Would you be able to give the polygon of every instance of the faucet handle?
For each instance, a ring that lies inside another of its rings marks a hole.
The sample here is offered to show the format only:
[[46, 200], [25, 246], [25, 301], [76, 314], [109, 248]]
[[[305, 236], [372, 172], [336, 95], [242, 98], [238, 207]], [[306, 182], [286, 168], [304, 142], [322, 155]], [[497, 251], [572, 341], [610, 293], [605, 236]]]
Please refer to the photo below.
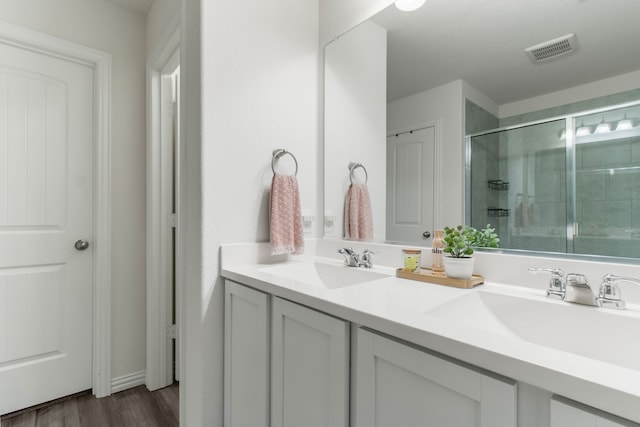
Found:
[[598, 305], [602, 307], [608, 307], [616, 309], [626, 309], [626, 303], [621, 298], [621, 292], [617, 282], [628, 282], [640, 285], [640, 279], [638, 279], [615, 275], [610, 273], [603, 276], [603, 281], [600, 287], [599, 295], [597, 299]]
[[551, 298], [558, 299], [562, 300], [565, 296], [566, 290], [566, 283], [564, 277], [564, 273], [561, 269], [557, 268], [537, 268], [531, 267], [527, 270], [532, 273], [546, 272], [551, 273], [552, 276], [549, 282], [549, 287], [547, 290], [547, 296]]
[[558, 268], [539, 268], [531, 267], [527, 270], [532, 273], [544, 272], [548, 272], [552, 274], [554, 276], [564, 277], [564, 271]]
[[372, 256], [378, 253], [368, 249], [364, 249], [364, 250], [361, 255], [361, 260], [365, 268], [369, 268], [373, 267]]

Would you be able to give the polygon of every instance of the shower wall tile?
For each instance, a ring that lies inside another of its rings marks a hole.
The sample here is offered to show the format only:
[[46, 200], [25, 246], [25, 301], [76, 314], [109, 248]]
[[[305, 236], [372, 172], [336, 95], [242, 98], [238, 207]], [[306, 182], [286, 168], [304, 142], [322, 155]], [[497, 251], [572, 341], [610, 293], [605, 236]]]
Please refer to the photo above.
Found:
[[585, 201], [593, 201], [595, 200], [602, 201], [606, 200], [606, 176], [609, 172], [603, 171], [590, 172], [588, 171], [577, 171], [576, 180], [576, 199], [578, 202]]
[[537, 203], [556, 202], [560, 202], [564, 203], [566, 199], [566, 177], [564, 171], [552, 170], [550, 171], [545, 171], [542, 173], [537, 173], [535, 179], [535, 199]]
[[593, 229], [620, 228], [627, 229], [631, 227], [632, 221], [632, 204], [630, 199], [625, 201], [610, 201], [606, 202], [594, 201], [588, 201], [582, 202], [582, 217], [580, 222], [582, 230]]
[[[640, 230], [640, 200], [638, 199], [632, 201], [632, 221], [631, 226], [633, 229]], [[639, 245], [640, 243], [640, 238], [639, 240]]]
[[566, 239], [564, 236], [544, 235], [539, 236], [519, 235], [513, 235], [512, 238], [510, 247], [518, 249], [525, 248], [528, 250], [561, 253], [566, 252]]
[[640, 239], [619, 239], [578, 236], [574, 241], [574, 249], [576, 253], [583, 254], [589, 254], [627, 258], [632, 257], [637, 258], [637, 254], [640, 249]]
[[[488, 218], [487, 209], [491, 207], [500, 207], [502, 203], [498, 192], [488, 188], [487, 180], [500, 179], [498, 165], [499, 140], [495, 134], [474, 138], [472, 149], [472, 162], [473, 166], [471, 178], [471, 212], [470, 225], [477, 228], [483, 228], [489, 223], [493, 223], [499, 236], [504, 236], [507, 230], [505, 221], [501, 221], [497, 218]], [[499, 120], [493, 115], [470, 101], [466, 99], [465, 108], [465, 134], [475, 133], [499, 127]]]
[[465, 133], [470, 134], [492, 129], [498, 128], [500, 124], [498, 118], [472, 102], [466, 99], [465, 108]]
[[607, 141], [609, 142], [587, 144], [579, 146], [578, 151], [582, 152], [581, 167], [585, 169], [593, 168], [617, 166], [630, 164], [632, 157], [632, 144], [628, 141]]
[[632, 149], [631, 154], [631, 159], [633, 163], [640, 164], [640, 138], [634, 138], [631, 142]]
[[[609, 173], [606, 174], [606, 200], [640, 200], [640, 169], [630, 169], [632, 170], [615, 171], [613, 174]], [[603, 199], [595, 199], [599, 201]]]
[[558, 229], [566, 229], [566, 224], [567, 220], [566, 213], [566, 204], [563, 202], [552, 202], [544, 203], [536, 202], [535, 205], [539, 223], [540, 226], [544, 227], [548, 227], [553, 230]]
[[471, 205], [471, 226], [476, 228], [486, 220], [486, 215], [488, 204], [489, 204], [487, 187], [486, 183], [487, 179], [487, 152], [481, 144], [475, 145], [474, 143], [472, 154], [472, 163], [474, 166], [471, 171], [471, 192], [472, 196]]
[[560, 171], [564, 172], [566, 168], [566, 151], [563, 149], [550, 149], [538, 151], [535, 155], [536, 172], [553, 171]]

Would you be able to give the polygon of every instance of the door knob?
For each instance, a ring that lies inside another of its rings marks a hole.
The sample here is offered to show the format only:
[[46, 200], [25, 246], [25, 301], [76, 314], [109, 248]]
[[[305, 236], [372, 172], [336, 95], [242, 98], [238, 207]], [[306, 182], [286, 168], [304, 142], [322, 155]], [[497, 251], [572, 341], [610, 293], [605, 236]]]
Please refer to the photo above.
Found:
[[85, 240], [79, 239], [81, 240], [77, 240], [74, 245], [76, 250], [81, 251], [82, 251], [86, 250], [89, 246], [89, 242]]
[[426, 239], [430, 238], [431, 237], [431, 233], [430, 231], [427, 231], [423, 232], [422, 236]]

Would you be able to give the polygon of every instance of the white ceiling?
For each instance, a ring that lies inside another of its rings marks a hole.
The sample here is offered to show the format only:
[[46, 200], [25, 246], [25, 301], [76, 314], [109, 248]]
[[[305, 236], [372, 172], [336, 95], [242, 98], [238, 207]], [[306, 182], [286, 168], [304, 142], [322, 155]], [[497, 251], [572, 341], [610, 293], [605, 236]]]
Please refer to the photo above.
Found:
[[[373, 20], [388, 29], [388, 99], [392, 100], [444, 84], [457, 79], [463, 79], [498, 103], [502, 104], [590, 82], [640, 69], [640, 0], [428, 0], [420, 10], [408, 13], [398, 11], [393, 5], [378, 14]], [[536, 64], [530, 60], [524, 49], [565, 35], [575, 32], [579, 46], [576, 52], [556, 59]]]
[[107, 0], [107, 1], [124, 7], [131, 10], [144, 14], [146, 14], [150, 8], [154, 0]]

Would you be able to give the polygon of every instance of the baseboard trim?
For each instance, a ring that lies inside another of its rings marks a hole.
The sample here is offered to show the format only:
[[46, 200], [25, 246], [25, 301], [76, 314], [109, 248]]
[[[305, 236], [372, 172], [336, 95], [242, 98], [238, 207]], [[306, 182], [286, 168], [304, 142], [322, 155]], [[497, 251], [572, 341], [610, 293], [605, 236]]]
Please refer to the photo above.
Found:
[[111, 379], [111, 393], [116, 393], [122, 391], [141, 385], [145, 385], [146, 371], [141, 371]]

